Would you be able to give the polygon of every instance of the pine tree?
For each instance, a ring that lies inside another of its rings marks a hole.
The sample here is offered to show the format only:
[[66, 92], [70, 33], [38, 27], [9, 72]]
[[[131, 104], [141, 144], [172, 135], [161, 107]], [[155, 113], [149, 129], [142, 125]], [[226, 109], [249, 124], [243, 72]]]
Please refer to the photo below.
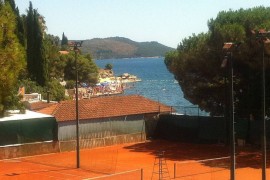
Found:
[[2, 26], [0, 28], [0, 62], [1, 66], [0, 81], [0, 116], [3, 116], [5, 111], [6, 110], [14, 106], [19, 100], [17, 94], [18, 93], [14, 94], [14, 88], [16, 85], [17, 79], [20, 72], [24, 67], [25, 61], [25, 54], [24, 49], [21, 45], [15, 33], [16, 29], [16, 16], [11, 7], [9, 3], [0, 3], [0, 21]]
[[18, 7], [17, 8], [14, 0], [5, 0], [5, 4], [9, 3], [11, 7], [13, 12], [15, 13], [16, 17], [16, 29], [15, 31], [21, 45], [25, 46], [25, 43], [24, 30], [22, 17], [20, 15]]
[[4, 0], [5, 4], [9, 3], [13, 11], [14, 13], [16, 9], [15, 1], [13, 0]]

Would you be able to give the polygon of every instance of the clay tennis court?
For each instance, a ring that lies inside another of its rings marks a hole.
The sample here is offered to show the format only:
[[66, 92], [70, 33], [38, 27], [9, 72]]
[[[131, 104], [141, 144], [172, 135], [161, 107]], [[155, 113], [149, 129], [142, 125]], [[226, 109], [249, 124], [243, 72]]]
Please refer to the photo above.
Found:
[[[163, 167], [168, 168], [163, 171], [163, 175], [167, 173], [170, 178], [190, 180], [205, 179], [214, 179], [219, 180], [226, 179], [230, 179], [229, 149], [223, 145], [195, 144], [173, 142], [162, 140], [155, 140], [142, 143], [120, 145], [114, 146], [91, 149], [85, 149], [80, 151], [80, 168], [76, 169], [76, 152], [66, 152], [20, 158], [16, 159], [0, 160], [0, 179], [91, 179], [147, 179], [159, 179], [158, 167], [158, 163], [160, 159], [156, 158], [159, 152], [164, 152], [164, 158], [162, 158]], [[237, 149], [236, 179], [251, 180], [261, 179], [261, 162], [260, 149], [248, 147]], [[219, 160], [204, 160], [204, 159], [222, 158]], [[267, 168], [267, 175], [270, 176], [270, 172]], [[111, 174], [117, 174], [112, 177]]]

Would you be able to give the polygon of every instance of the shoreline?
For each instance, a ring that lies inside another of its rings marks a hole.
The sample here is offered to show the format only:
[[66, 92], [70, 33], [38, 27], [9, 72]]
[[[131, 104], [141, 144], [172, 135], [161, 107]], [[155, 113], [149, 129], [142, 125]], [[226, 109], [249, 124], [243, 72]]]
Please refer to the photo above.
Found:
[[148, 59], [152, 59], [159, 58], [157, 59], [161, 58], [165, 58], [162, 56], [153, 56], [151, 57], [134, 57], [120, 58], [114, 58], [100, 59], [94, 59], [95, 61], [110, 60], [125, 60], [128, 59], [126, 60], [135, 59], [145, 59], [143, 58]]
[[[91, 87], [92, 86], [86, 87], [82, 87], [78, 88], [78, 98], [81, 99], [87, 99], [94, 98], [102, 96], [107, 96], [123, 94], [126, 89], [129, 89], [134, 87], [134, 83], [142, 81], [141, 79], [137, 78], [137, 76], [131, 75], [125, 72], [122, 76], [118, 77], [113, 76], [102, 78], [100, 77], [98, 82], [95, 86]], [[73, 101], [76, 97], [75, 96], [75, 89], [66, 89], [65, 92], [66, 96], [72, 97]], [[133, 85], [127, 85], [131, 83], [133, 83]]]

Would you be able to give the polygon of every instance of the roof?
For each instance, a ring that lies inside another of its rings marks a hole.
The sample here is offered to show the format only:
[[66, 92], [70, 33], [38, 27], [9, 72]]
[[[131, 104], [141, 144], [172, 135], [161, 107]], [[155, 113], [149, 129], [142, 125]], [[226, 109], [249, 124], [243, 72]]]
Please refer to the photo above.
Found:
[[[95, 98], [84, 100], [79, 100], [79, 119], [94, 119], [112, 117], [122, 116], [129, 115], [146, 114], [153, 113], [168, 113], [171, 111], [171, 107], [165, 105], [160, 103], [138, 95], [131, 95], [127, 96], [110, 96]], [[59, 103], [43, 109], [38, 111], [45, 114], [49, 114], [55, 116], [57, 121], [70, 121], [76, 119], [76, 110], [75, 101], [70, 100], [68, 101], [63, 101]]]
[[16, 110], [14, 111], [9, 111], [9, 113], [7, 117], [1, 118], [0, 117], [0, 122], [3, 121], [8, 121], [19, 120], [34, 119], [39, 118], [43, 119], [41, 118], [53, 117], [52, 115], [44, 114], [40, 113], [27, 110], [26, 111], [24, 114], [20, 114], [18, 110], [17, 112]]
[[39, 111], [37, 110], [43, 109], [45, 108], [53, 105], [57, 103], [55, 102], [50, 102], [50, 103], [42, 101], [37, 101], [39, 102], [35, 102], [29, 103], [27, 104], [28, 108], [33, 111]]

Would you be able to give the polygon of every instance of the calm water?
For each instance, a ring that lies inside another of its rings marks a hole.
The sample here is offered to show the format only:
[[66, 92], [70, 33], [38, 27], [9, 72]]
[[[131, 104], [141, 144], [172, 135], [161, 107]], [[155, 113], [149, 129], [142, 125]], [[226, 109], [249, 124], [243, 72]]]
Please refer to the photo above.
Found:
[[[136, 76], [142, 80], [141, 82], [134, 83], [134, 87], [129, 89], [125, 90], [125, 94], [138, 94], [143, 96], [170, 106], [177, 106], [178, 112], [181, 113], [185, 113], [189, 114], [188, 111], [192, 111], [192, 114], [198, 114], [198, 108], [190, 108], [193, 105], [183, 97], [183, 93], [179, 85], [172, 74], [168, 71], [164, 63], [164, 58], [132, 58], [130, 59], [117, 59], [97, 60], [96, 63], [100, 68], [104, 68], [107, 63], [113, 64], [113, 69], [115, 76], [120, 75], [124, 73], [128, 73]], [[189, 106], [189, 109], [183, 107]]]

